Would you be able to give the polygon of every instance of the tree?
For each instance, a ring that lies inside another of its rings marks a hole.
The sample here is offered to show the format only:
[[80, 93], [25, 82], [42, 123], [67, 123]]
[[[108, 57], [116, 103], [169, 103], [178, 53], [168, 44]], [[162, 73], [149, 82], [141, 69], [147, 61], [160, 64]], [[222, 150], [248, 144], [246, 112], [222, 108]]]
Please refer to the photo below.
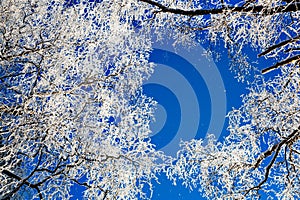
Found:
[[175, 38], [177, 38], [176, 43], [180, 42], [184, 43], [192, 38], [197, 39], [201, 42], [206, 41], [210, 42], [211, 46], [223, 44], [228, 50], [229, 55], [232, 59], [232, 70], [236, 72], [238, 78], [242, 80], [253, 69], [247, 60], [247, 56], [244, 49], [249, 47], [259, 52], [258, 57], [264, 56], [269, 59], [274, 58], [278, 61], [274, 65], [266, 67], [262, 72], [266, 73], [283, 65], [300, 60], [299, 51], [299, 12], [300, 2], [297, 0], [286, 1], [280, 0], [264, 0], [254, 1], [250, 0], [240, 1], [226, 1], [222, 0], [202, 1], [164, 1], [140, 0], [153, 6], [155, 18], [162, 24], [160, 27], [171, 27], [171, 29], [158, 30], [157, 32], [172, 31]]
[[214, 141], [216, 140], [210, 135], [208, 144], [204, 145], [202, 141], [192, 141], [182, 143], [182, 149], [178, 154], [178, 159], [175, 165], [169, 169], [168, 174], [173, 181], [178, 177], [184, 180], [184, 184], [192, 188], [200, 185], [204, 196], [211, 198], [220, 198], [237, 199], [246, 198], [257, 199], [262, 196], [266, 195], [280, 199], [298, 199], [300, 196], [299, 192], [300, 182], [299, 151], [300, 133], [299, 121], [300, 115], [299, 108], [299, 86], [299, 66], [293, 68], [286, 67], [281, 75], [272, 80], [257, 82], [243, 99], [244, 104], [241, 108], [231, 111], [228, 116], [230, 120], [228, 130], [229, 128], [230, 134], [223, 143]]
[[[299, 1], [266, 0], [226, 1], [222, 0], [200, 1], [171, 1], [135, 0], [115, 1], [8, 0], [0, 2], [0, 85], [1, 89], [0, 104], [1, 111], [0, 132], [0, 194], [2, 199], [14, 198], [23, 190], [28, 190], [38, 198], [69, 198], [71, 185], [79, 185], [85, 188], [85, 198], [122, 199], [147, 198], [145, 189], [150, 188], [157, 171], [164, 169], [170, 179], [182, 178], [187, 186], [201, 185], [205, 197], [255, 197], [261, 191], [271, 192], [278, 189], [278, 195], [287, 198], [298, 197], [299, 177], [298, 173], [299, 139], [298, 127], [299, 115]], [[185, 142], [176, 159], [172, 162], [154, 148], [149, 139], [149, 122], [153, 115], [154, 101], [142, 94], [140, 86], [153, 70], [153, 66], [148, 61], [152, 38], [160, 39], [166, 36], [176, 38], [175, 43], [192, 44], [195, 40], [211, 42], [211, 51], [215, 45], [225, 45], [232, 59], [233, 69], [241, 79], [252, 70], [244, 50], [249, 47], [259, 52], [259, 56], [275, 60], [273, 66], [266, 66], [264, 73], [281, 67], [281, 75], [270, 81], [258, 79], [248, 95], [244, 96], [244, 106], [230, 113], [230, 134], [222, 144], [210, 137], [206, 146], [200, 141]], [[286, 176], [278, 181], [278, 174]]]
[[143, 80], [149, 76], [153, 69], [147, 60], [150, 49], [150, 41], [145, 32], [136, 31], [132, 20], [141, 18], [142, 11], [129, 2], [74, 2], [39, 0], [9, 0], [0, 2], [1, 17], [0, 32], [0, 85], [1, 89], [0, 102], [0, 139], [0, 199], [16, 198], [24, 189], [38, 199], [70, 199], [70, 186], [75, 185], [85, 187], [84, 196], [89, 199], [132, 199], [138, 196], [146, 198], [144, 189], [154, 177], [158, 166], [156, 160], [163, 157], [154, 148], [149, 139], [149, 122], [152, 115], [155, 102], [141, 93], [140, 87]]
[[300, 109], [299, 82], [300, 84], [299, 69], [300, 56], [299, 51], [299, 15], [300, 1], [243, 1], [230, 3], [230, 1], [186, 2], [173, 1], [169, 3], [147, 0], [141, 0], [154, 6], [157, 10], [157, 14], [169, 19], [173, 28], [189, 34], [193, 37], [197, 37], [197, 33], [206, 33], [210, 42], [218, 43], [221, 38], [233, 60], [233, 62], [240, 77], [247, 73], [249, 64], [243, 53], [244, 49], [250, 47], [258, 52], [259, 57], [264, 56], [268, 59], [275, 58], [275, 63], [271, 66], [265, 66], [261, 73], [267, 73], [272, 70], [280, 68], [280, 74], [267, 82], [261, 75], [256, 77], [255, 82], [251, 85], [249, 93], [243, 97], [243, 106], [239, 109], [235, 109], [227, 115], [230, 120], [228, 129], [230, 133], [222, 142], [217, 142], [211, 134], [206, 144], [203, 140], [194, 140], [182, 143], [182, 150], [178, 152], [177, 157], [167, 170], [168, 177], [176, 183], [176, 179], [181, 179], [184, 185], [191, 189], [199, 187], [202, 194], [209, 199], [257, 199], [266, 195], [283, 199], [300, 199], [299, 189], [300, 185], [299, 180], [299, 148], [300, 136], [299, 131]]

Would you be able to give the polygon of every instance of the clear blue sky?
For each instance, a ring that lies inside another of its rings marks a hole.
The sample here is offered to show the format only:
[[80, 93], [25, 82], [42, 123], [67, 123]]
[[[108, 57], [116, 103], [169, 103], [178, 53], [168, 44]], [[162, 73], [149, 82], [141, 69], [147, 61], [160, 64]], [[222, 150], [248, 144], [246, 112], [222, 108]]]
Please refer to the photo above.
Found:
[[[174, 53], [167, 52], [169, 56], [165, 56], [163, 50], [159, 50], [155, 49], [149, 60], [158, 64], [164, 64], [182, 74], [190, 83], [198, 99], [200, 113], [201, 117], [198, 123], [198, 130], [196, 136], [192, 138], [204, 138], [211, 120], [211, 111], [212, 103], [210, 100], [210, 96], [207, 85], [201, 76], [197, 71], [193, 71], [193, 65], [179, 55]], [[165, 108], [166, 115], [165, 123], [157, 134], [152, 137], [153, 143], [157, 145], [158, 150], [172, 140], [178, 129], [178, 124], [181, 120], [177, 117], [181, 115], [180, 110], [180, 103], [176, 98], [176, 94], [174, 94], [165, 87], [158, 84], [152, 84], [150, 85], [145, 85], [145, 93], [157, 100], [159, 104]], [[239, 107], [241, 104], [241, 100], [240, 95], [246, 92], [245, 88], [246, 84], [240, 83], [234, 78], [234, 74], [228, 69], [229, 61], [225, 50], [220, 48], [220, 51], [224, 51], [219, 62], [215, 62], [216, 65], [221, 75], [226, 92], [224, 91], [226, 95], [226, 108], [228, 112], [233, 107]], [[202, 199], [198, 190], [190, 191], [179, 183], [175, 187], [164, 175], [160, 175], [160, 184], [154, 183], [154, 193], [152, 199], [157, 200], [172, 199], [177, 200], [187, 200]], [[220, 139], [226, 135], [226, 127], [227, 121], [225, 121]], [[172, 79], [172, 77], [168, 77], [167, 73], [161, 78]], [[210, 66], [201, 66], [205, 69], [205, 67], [208, 71]], [[201, 59], [206, 59], [203, 55]], [[160, 119], [162, 117], [155, 116]], [[155, 123], [160, 123], [159, 121]]]

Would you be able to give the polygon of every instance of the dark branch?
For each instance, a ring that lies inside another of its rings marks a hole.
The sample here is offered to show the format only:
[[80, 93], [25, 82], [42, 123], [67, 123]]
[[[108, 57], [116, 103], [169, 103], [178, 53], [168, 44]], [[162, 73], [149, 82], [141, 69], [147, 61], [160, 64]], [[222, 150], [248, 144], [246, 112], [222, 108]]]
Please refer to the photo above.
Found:
[[174, 8], [170, 8], [157, 2], [150, 0], [141, 0], [139, 1], [144, 2], [156, 7], [160, 9], [161, 12], [190, 16], [209, 15], [220, 14], [225, 12], [226, 11], [237, 12], [241, 12], [258, 13], [270, 15], [272, 14], [288, 12], [294, 12], [299, 10], [300, 8], [300, 3], [293, 3], [293, 4], [277, 6], [271, 9], [264, 6], [255, 6], [243, 7], [245, 6], [239, 7], [233, 7], [235, 6], [221, 8], [219, 9], [204, 9], [190, 10], [186, 10]]
[[247, 190], [245, 194], [246, 196], [251, 190], [255, 190], [261, 188], [261, 187], [268, 179], [270, 172], [270, 171], [278, 156], [282, 146], [290, 142], [299, 135], [300, 126], [299, 125], [298, 129], [294, 130], [290, 135], [283, 140], [276, 144], [272, 146], [272, 148], [264, 152], [257, 160], [254, 166], [254, 168], [257, 168], [262, 161], [263, 160], [268, 157], [274, 153], [274, 154], [270, 162], [266, 168], [265, 171], [264, 179], [257, 185]]
[[300, 35], [299, 35], [294, 38], [287, 40], [284, 41], [270, 47], [265, 51], [259, 54], [258, 53], [258, 57], [260, 57], [269, 53], [274, 50], [278, 48], [286, 45], [290, 43], [292, 43], [298, 40], [299, 38], [300, 40]]
[[293, 57], [292, 57], [277, 63], [274, 65], [269, 67], [262, 70], [262, 74], [264, 74], [276, 69], [280, 67], [281, 66], [288, 64], [294, 61], [300, 60], [300, 55], [298, 55]]
[[[37, 190], [38, 194], [40, 199], [43, 199], [43, 197], [38, 186], [32, 184], [27, 181], [25, 181], [20, 177], [14, 174], [7, 170], [3, 170], [2, 173], [3, 174], [15, 179], [19, 181], [20, 181], [24, 182], [22, 183], [33, 189]], [[9, 197], [5, 198], [5, 199], [9, 200]]]
[[261, 154], [261, 155], [257, 160], [254, 166], [254, 168], [257, 168], [261, 162], [263, 160], [271, 155], [272, 155], [273, 152], [279, 147], [280, 147], [287, 142], [297, 134], [300, 129], [300, 125], [298, 128], [299, 129], [294, 130], [290, 135], [280, 142], [274, 145], [269, 149]]
[[40, 190], [36, 184], [32, 184], [29, 182], [28, 181], [34, 174], [36, 171], [42, 160], [42, 158], [43, 152], [41, 151], [43, 147], [44, 146], [40, 146], [39, 148], [39, 152], [41, 152], [38, 159], [36, 167], [32, 170], [32, 171], [27, 177], [23, 179], [20, 177], [6, 170], [3, 170], [2, 173], [8, 175], [8, 176], [13, 175], [15, 176], [11, 178], [13, 178], [18, 179], [16, 180], [20, 181], [18, 185], [9, 193], [9, 195], [13, 195], [14, 194], [24, 185], [26, 185], [30, 187], [31, 188], [36, 189], [41, 200], [42, 198], [43, 200], [42, 193], [41, 195]]

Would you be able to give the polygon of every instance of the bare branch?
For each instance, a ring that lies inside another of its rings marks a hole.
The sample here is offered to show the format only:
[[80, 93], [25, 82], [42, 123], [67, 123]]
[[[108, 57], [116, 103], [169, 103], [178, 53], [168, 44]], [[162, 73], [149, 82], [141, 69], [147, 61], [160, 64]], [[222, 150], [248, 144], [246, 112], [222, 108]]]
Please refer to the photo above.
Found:
[[299, 40], [300, 39], [300, 35], [297, 36], [291, 39], [287, 40], [284, 41], [270, 47], [266, 50], [263, 52], [259, 54], [258, 53], [258, 57], [260, 57], [267, 54], [276, 49], [280, 47], [284, 46], [288, 44], [290, 44]]
[[160, 9], [161, 12], [163, 12], [182, 15], [192, 16], [203, 15], [210, 15], [221, 14], [227, 11], [234, 12], [243, 12], [258, 13], [266, 15], [270, 15], [278, 13], [290, 12], [294, 12], [298, 11], [300, 7], [300, 3], [297, 2], [293, 4], [278, 6], [270, 9], [263, 6], [259, 6], [239, 7], [226, 7], [219, 9], [211, 9], [207, 10], [203, 9], [195, 10], [185, 10], [173, 8], [170, 8], [155, 1], [149, 0], [141, 0], [139, 1], [144, 2], [156, 7]]
[[290, 63], [295, 62], [299, 60], [300, 60], [300, 55], [296, 55], [298, 56], [294, 56], [285, 60], [279, 62], [274, 65], [269, 67], [262, 70], [262, 74], [265, 74], [282, 66]]
[[[7, 170], [3, 170], [2, 172], [3, 174], [22, 182], [24, 184], [33, 189], [37, 190], [38, 194], [40, 199], [43, 199], [43, 197], [39, 188], [39, 187], [30, 183], [26, 180], [25, 181], [20, 177], [14, 174]], [[12, 192], [7, 195], [9, 196], [3, 199], [8, 200], [10, 199], [9, 195], [10, 196], [16, 192]]]

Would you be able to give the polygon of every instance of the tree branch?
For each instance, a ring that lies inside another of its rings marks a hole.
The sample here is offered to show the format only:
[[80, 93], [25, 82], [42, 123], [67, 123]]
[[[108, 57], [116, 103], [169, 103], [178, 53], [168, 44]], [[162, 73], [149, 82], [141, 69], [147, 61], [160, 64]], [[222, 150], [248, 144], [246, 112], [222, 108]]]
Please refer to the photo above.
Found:
[[277, 48], [284, 46], [290, 43], [292, 43], [298, 40], [299, 38], [300, 40], [300, 35], [297, 36], [291, 39], [287, 40], [284, 41], [270, 47], [265, 51], [259, 54], [258, 53], [258, 57], [260, 57], [269, 53]]
[[[38, 194], [40, 199], [43, 199], [43, 197], [38, 186], [32, 184], [27, 181], [25, 181], [20, 177], [7, 170], [3, 170], [2, 173], [3, 174], [15, 179], [19, 181], [20, 181], [24, 182], [22, 183], [33, 189], [37, 190]], [[2, 200], [9, 200], [10, 198], [11, 197], [6, 197]], [[9, 196], [11, 194], [10, 192]]]
[[274, 155], [266, 168], [264, 178], [259, 184], [247, 190], [245, 194], [246, 195], [252, 190], [259, 189], [267, 180], [269, 176], [270, 172], [271, 169], [274, 163], [275, 162], [280, 151], [282, 146], [287, 143], [291, 141], [294, 137], [297, 137], [297, 132], [299, 135], [300, 126], [295, 130], [290, 134], [290, 135], [280, 142], [272, 146], [272, 148], [264, 152], [257, 160], [255, 166], [254, 164], [254, 168], [257, 168], [262, 161], [263, 160], [273, 154], [274, 150], [275, 151]]
[[38, 159], [36, 166], [32, 171], [27, 177], [23, 179], [20, 177], [6, 170], [3, 170], [2, 173], [12, 177], [13, 178], [14, 178], [21, 182], [7, 195], [12, 195], [16, 193], [24, 184], [30, 187], [31, 188], [36, 189], [40, 198], [40, 199], [44, 199], [43, 198], [38, 187], [38, 185], [34, 184], [30, 184], [32, 183], [28, 182], [29, 178], [33, 176], [36, 171], [42, 160], [42, 158], [43, 152], [41, 151], [43, 147], [44, 146], [40, 146], [39, 148], [39, 152], [41, 152]]
[[300, 55], [296, 55], [298, 56], [294, 56], [292, 57], [277, 63], [274, 65], [269, 67], [262, 70], [262, 74], [265, 74], [280, 67], [281, 66], [288, 64], [294, 61], [300, 60]]
[[157, 2], [150, 0], [139, 0], [148, 4], [149, 4], [158, 8], [163, 12], [175, 14], [191, 16], [208, 15], [220, 14], [226, 11], [237, 12], [243, 12], [258, 13], [265, 14], [269, 15], [278, 13], [291, 12], [299, 11], [300, 7], [300, 3], [297, 2], [292, 4], [278, 6], [271, 9], [264, 6], [255, 6], [243, 7], [245, 6], [239, 7], [233, 7], [235, 6], [226, 7], [218, 9], [204, 9], [190, 10], [186, 10], [174, 8], [170, 8]]

